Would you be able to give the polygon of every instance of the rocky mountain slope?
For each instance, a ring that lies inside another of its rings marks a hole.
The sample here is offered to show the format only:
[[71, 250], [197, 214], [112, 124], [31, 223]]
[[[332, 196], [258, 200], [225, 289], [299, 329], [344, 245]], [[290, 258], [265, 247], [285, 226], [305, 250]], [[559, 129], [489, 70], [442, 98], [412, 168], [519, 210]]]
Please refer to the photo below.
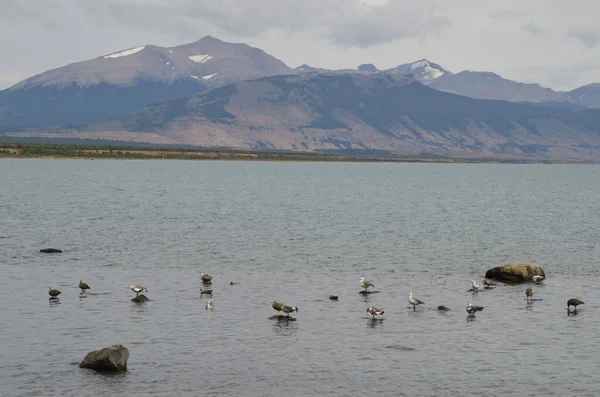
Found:
[[400, 76], [389, 73], [365, 74], [349, 74], [312, 72], [298, 75], [276, 76], [250, 81], [244, 81], [217, 88], [190, 98], [176, 99], [153, 105], [133, 114], [108, 122], [60, 132], [66, 137], [124, 137], [135, 140], [162, 140], [166, 142], [218, 147], [258, 148], [312, 151], [321, 150], [382, 150], [401, 155], [488, 156], [527, 156], [570, 159], [600, 159], [600, 110], [576, 111], [500, 101], [474, 99], [435, 90], [407, 76]]
[[31, 77], [0, 93], [0, 128], [46, 127], [54, 125], [87, 123], [100, 121], [137, 110], [151, 103], [171, 98], [193, 95], [209, 88], [241, 80], [253, 79], [271, 75], [293, 73], [285, 64], [261, 50], [244, 44], [227, 43], [212, 37], [208, 36], [195, 42], [174, 47], [162, 47], [146, 45], [109, 54], [90, 60], [72, 64]]

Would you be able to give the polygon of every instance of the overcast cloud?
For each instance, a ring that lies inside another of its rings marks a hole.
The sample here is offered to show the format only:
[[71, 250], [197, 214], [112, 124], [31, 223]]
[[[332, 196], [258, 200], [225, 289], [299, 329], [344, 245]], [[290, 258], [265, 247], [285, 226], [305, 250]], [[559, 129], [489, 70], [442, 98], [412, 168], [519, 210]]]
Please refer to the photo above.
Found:
[[209, 34], [227, 41], [244, 42], [264, 50], [293, 67], [303, 63], [326, 68], [350, 68], [362, 63], [373, 63], [380, 68], [389, 68], [424, 57], [454, 72], [467, 69], [493, 71], [507, 78], [524, 82], [537, 82], [555, 89], [571, 89], [600, 79], [600, 31], [596, 29], [600, 3], [594, 0], [579, 0], [577, 4], [556, 0], [541, 0], [492, 2], [473, 0], [158, 0], [0, 0], [0, 49], [3, 61], [0, 67], [0, 88], [4, 88], [32, 75], [70, 63], [145, 44], [171, 46], [193, 41]]

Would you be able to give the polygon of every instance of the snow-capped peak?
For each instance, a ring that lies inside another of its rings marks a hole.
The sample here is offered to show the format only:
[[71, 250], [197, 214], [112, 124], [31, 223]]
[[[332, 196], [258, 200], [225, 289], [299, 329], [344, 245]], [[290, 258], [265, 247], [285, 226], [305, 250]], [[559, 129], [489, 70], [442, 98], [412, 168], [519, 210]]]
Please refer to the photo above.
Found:
[[428, 60], [425, 59], [414, 62], [410, 65], [412, 70], [421, 69], [420, 76], [421, 80], [432, 80], [436, 79], [440, 77], [444, 74], [444, 71], [432, 66]]
[[141, 51], [145, 48], [145, 46], [142, 46], [138, 47], [122, 51], [104, 56], [105, 59], [112, 58], [119, 58], [125, 56], [132, 55]]

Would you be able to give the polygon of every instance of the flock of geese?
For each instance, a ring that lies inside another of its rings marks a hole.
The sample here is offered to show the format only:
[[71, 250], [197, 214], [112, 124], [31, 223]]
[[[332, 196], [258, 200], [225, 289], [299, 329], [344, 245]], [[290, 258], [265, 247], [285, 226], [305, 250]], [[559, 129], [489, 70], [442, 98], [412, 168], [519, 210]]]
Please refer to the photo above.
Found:
[[[298, 307], [281, 303], [276, 300], [272, 303], [272, 307], [276, 312], [275, 318], [283, 318], [287, 320], [294, 319], [289, 316], [293, 313], [298, 313]], [[203, 286], [200, 290], [200, 294], [212, 296], [212, 276], [202, 273], [200, 276]], [[577, 306], [585, 303], [577, 298], [572, 298], [567, 301], [567, 310], [568, 314], [575, 314], [577, 311]], [[369, 306], [366, 310], [367, 315], [373, 320], [384, 314], [384, 309], [374, 306]], [[466, 307], [467, 317], [471, 319], [475, 317], [476, 312], [483, 311], [484, 307], [473, 305], [470, 301]], [[361, 276], [360, 281], [360, 285], [364, 290], [359, 292], [366, 295], [375, 291], [369, 291], [369, 288], [375, 288], [375, 285]], [[415, 312], [417, 307], [426, 303], [413, 296], [412, 292], [409, 292], [408, 301]], [[136, 300], [141, 292], [148, 292], [148, 288], [138, 284], [131, 284], [130, 289], [136, 293]], [[49, 292], [50, 300], [56, 300], [62, 291], [50, 287]], [[535, 289], [529, 286], [525, 292], [527, 301], [531, 302], [535, 293]], [[485, 278], [482, 283], [484, 289], [491, 289], [495, 288], [495, 283]], [[79, 286], [83, 295], [90, 287], [88, 284], [80, 280]], [[470, 291], [477, 293], [480, 289], [480, 285], [473, 279]], [[545, 277], [541, 276], [533, 276], [533, 281], [537, 284], [541, 284]], [[204, 307], [208, 311], [214, 310], [214, 305], [209, 299]], [[444, 311], [450, 310], [445, 306], [438, 306], [437, 310]], [[332, 295], [328, 298], [332, 300], [338, 300], [338, 296]], [[231, 286], [235, 283], [230, 282]], [[572, 305], [574, 309], [570, 309]], [[281, 315], [282, 311], [285, 315]]]
[[[583, 305], [584, 302], [576, 298], [572, 298], [567, 300], [567, 310], [568, 314], [577, 314], [577, 305]], [[474, 306], [470, 301], [466, 307], [467, 317], [473, 319], [478, 311], [483, 311], [484, 307], [475, 305]], [[366, 310], [366, 312], [374, 321], [376, 317], [384, 314], [384, 310], [382, 308], [374, 306], [369, 306]], [[367, 295], [369, 287], [374, 289], [375, 285], [361, 276], [360, 283], [361, 286], [364, 290], [360, 292]], [[409, 304], [413, 306], [413, 311], [416, 311], [416, 307], [425, 303], [412, 295], [412, 292], [409, 292], [408, 300]], [[527, 303], [532, 302], [535, 291], [534, 287], [528, 287], [525, 292]], [[482, 283], [483, 285], [483, 289], [491, 289], [495, 288], [495, 283], [485, 278]], [[470, 291], [477, 293], [480, 289], [480, 285], [473, 279]], [[545, 278], [544, 276], [534, 275], [531, 280], [537, 284], [541, 284]], [[438, 306], [437, 310], [444, 311], [450, 310], [445, 306]], [[274, 303], [273, 308], [277, 310]]]

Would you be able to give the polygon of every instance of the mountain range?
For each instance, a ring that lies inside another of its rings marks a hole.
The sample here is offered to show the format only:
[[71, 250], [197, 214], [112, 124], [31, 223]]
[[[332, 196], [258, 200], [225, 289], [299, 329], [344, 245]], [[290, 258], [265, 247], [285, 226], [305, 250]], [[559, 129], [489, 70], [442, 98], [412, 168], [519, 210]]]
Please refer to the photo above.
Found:
[[568, 92], [555, 91], [536, 84], [524, 84], [505, 79], [491, 72], [463, 71], [455, 74], [426, 59], [383, 70], [372, 64], [363, 64], [354, 69], [326, 70], [304, 65], [294, 69], [261, 50], [244, 44], [229, 43], [207, 36], [193, 43], [173, 47], [141, 46], [58, 68], [32, 77], [0, 93], [0, 131], [11, 135], [98, 138], [166, 143], [181, 143], [208, 146], [316, 151], [383, 150], [393, 155], [496, 156], [536, 157], [598, 160], [600, 150], [600, 110], [590, 109], [600, 107], [600, 84], [590, 84]]

